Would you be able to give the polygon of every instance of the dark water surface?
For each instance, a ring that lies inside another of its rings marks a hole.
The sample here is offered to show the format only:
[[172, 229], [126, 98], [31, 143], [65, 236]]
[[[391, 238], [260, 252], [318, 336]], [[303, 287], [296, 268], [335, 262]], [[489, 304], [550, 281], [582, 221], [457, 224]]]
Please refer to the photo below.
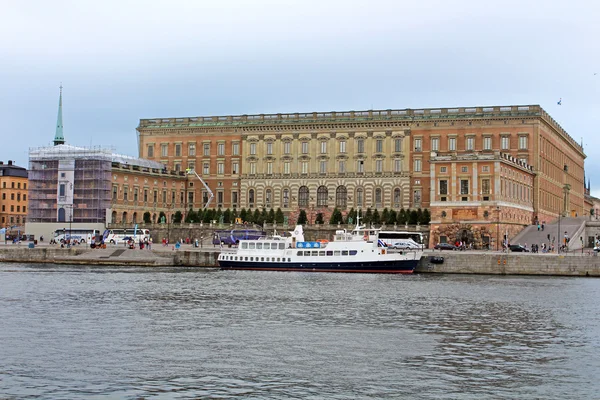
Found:
[[176, 268], [158, 269], [0, 264], [0, 398], [96, 399], [281, 398], [320, 399], [393, 398], [430, 399], [534, 399], [541, 398], [574, 399], [600, 398], [600, 279], [435, 275], [392, 276], [386, 275], [220, 271]]

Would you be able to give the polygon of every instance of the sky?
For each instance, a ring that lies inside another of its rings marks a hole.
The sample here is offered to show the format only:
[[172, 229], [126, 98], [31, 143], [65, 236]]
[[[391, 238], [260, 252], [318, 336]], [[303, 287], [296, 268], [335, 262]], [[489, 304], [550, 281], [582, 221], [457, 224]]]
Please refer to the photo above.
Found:
[[584, 143], [587, 176], [591, 178], [592, 194], [600, 198], [600, 1], [547, 1], [507, 0], [493, 2], [464, 0], [446, 1], [229, 0], [57, 1], [5, 0], [0, 17], [0, 76], [1, 160], [27, 167], [29, 148], [49, 146], [54, 138], [60, 84], [63, 88], [63, 118], [65, 142], [72, 145], [108, 147], [121, 154], [138, 156], [136, 130], [140, 119], [240, 114], [539, 104], [577, 141]]

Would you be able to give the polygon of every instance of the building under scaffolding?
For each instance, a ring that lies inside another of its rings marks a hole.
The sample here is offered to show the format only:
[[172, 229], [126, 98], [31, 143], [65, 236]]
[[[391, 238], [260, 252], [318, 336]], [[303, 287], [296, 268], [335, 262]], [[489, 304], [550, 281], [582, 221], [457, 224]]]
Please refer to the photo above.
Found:
[[111, 171], [113, 162], [135, 166], [163, 169], [163, 165], [157, 162], [114, 154], [110, 149], [95, 147], [87, 148], [61, 144], [55, 146], [29, 149], [29, 205], [26, 232], [37, 236], [48, 234], [58, 229], [74, 228], [97, 229], [102, 230], [106, 225], [111, 206]]

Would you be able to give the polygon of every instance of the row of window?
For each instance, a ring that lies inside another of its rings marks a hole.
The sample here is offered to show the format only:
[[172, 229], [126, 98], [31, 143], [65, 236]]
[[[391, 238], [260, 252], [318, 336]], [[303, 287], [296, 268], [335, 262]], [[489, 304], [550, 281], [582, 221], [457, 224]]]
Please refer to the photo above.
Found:
[[2, 215], [1, 222], [3, 225], [7, 223], [8, 222], [11, 224], [18, 223], [16, 224], [25, 223], [26, 221], [26, 217], [24, 216], [11, 216], [8, 218]]
[[291, 262], [291, 258], [279, 257], [265, 257], [243, 256], [223, 255], [223, 260], [234, 261], [241, 261], [264, 262]]
[[[7, 182], [2, 182], [2, 188], [5, 189], [7, 188]], [[16, 189], [21, 189], [21, 182], [17, 182]], [[15, 189], [15, 182], [11, 182], [11, 188], [14, 189]], [[27, 183], [23, 183], [23, 189], [27, 189]]]
[[[352, 196], [348, 196], [348, 189], [344, 186], [337, 186], [335, 193], [335, 206], [341, 208], [347, 208], [347, 200], [352, 200]], [[317, 188], [316, 197], [316, 207], [326, 207], [334, 199], [329, 196], [329, 189], [325, 186], [321, 186]], [[299, 207], [308, 207], [312, 198], [310, 193], [310, 189], [306, 186], [301, 186], [298, 190], [297, 201]], [[384, 193], [382, 188], [374, 188], [374, 206], [380, 209], [383, 205], [383, 197]], [[355, 189], [355, 205], [360, 207], [364, 206], [365, 190], [361, 187]], [[392, 204], [395, 209], [401, 206], [401, 188], [394, 188], [392, 192]], [[288, 188], [283, 188], [281, 192], [281, 203], [285, 209], [290, 206], [290, 196], [291, 190]], [[263, 199], [267, 208], [273, 204], [273, 190], [269, 188], [264, 190]], [[248, 189], [248, 205], [251, 209], [255, 207], [256, 194], [255, 189]], [[294, 196], [293, 200], [297, 200]]]
[[[169, 143], [164, 143], [160, 145], [160, 157], [169, 157]], [[187, 148], [187, 156], [191, 157], [196, 155], [196, 143], [188, 143]], [[240, 142], [233, 142], [231, 145], [231, 155], [240, 155]], [[174, 156], [179, 157], [183, 156], [182, 151], [183, 147], [181, 143], [174, 143]], [[211, 147], [210, 143], [204, 143], [202, 146], [203, 156], [211, 156]], [[217, 156], [225, 156], [225, 143], [217, 143]], [[149, 144], [147, 148], [147, 157], [151, 158], [154, 157], [154, 144]]]
[[[268, 142], [264, 143], [266, 155], [270, 155], [274, 154], [274, 144], [281, 144], [283, 154], [292, 154], [293, 148], [293, 143], [289, 141], [283, 141], [285, 142], [278, 143]], [[383, 153], [385, 145], [384, 139], [376, 139], [374, 143], [374, 149], [375, 153]], [[310, 140], [300, 141], [300, 154], [309, 154], [310, 150]], [[356, 139], [356, 153], [365, 153], [365, 139]], [[318, 145], [321, 154], [327, 154], [328, 150], [328, 140], [321, 140]], [[347, 153], [347, 140], [338, 140], [338, 153]], [[393, 140], [394, 152], [402, 152], [402, 139], [398, 138]], [[257, 155], [257, 143], [250, 143], [249, 150], [249, 155]]]
[[[16, 212], [21, 212], [26, 213], [27, 211], [27, 206], [23, 206], [17, 205], [16, 208]], [[16, 206], [12, 205], [10, 207], [10, 212], [15, 212], [15, 207]], [[1, 210], [3, 211], [1, 212], [6, 212], [6, 205], [2, 205]]]
[[[15, 197], [16, 197], [16, 201], [21, 201], [21, 197], [22, 199], [23, 201], [27, 201], [27, 196], [28, 195], [24, 194], [21, 196], [21, 193], [17, 193], [16, 196], [15, 196], [15, 193], [11, 193], [10, 200], [15, 200]], [[6, 200], [7, 198], [6, 193], [2, 193], [2, 200]]]
[[[505, 197], [524, 201], [531, 201], [531, 188], [520, 183], [507, 181], [508, 180], [502, 180], [500, 193]], [[440, 179], [438, 182], [438, 193], [441, 197], [441, 202], [446, 200], [445, 196], [450, 195], [448, 180], [446, 179]], [[459, 179], [459, 195], [470, 195], [470, 179]], [[481, 184], [481, 193], [484, 197], [491, 194], [491, 180], [487, 178], [480, 180]]]
[[[465, 146], [464, 150], [469, 151], [475, 151], [475, 136], [470, 136], [465, 138]], [[447, 137], [447, 151], [457, 151], [457, 137]], [[505, 150], [510, 150], [510, 136], [500, 136], [500, 149]], [[492, 150], [492, 136], [484, 136], [482, 142], [482, 150]], [[518, 149], [526, 150], [528, 147], [528, 136], [522, 135], [518, 139]], [[431, 143], [431, 151], [440, 151], [440, 138], [435, 137], [430, 139]], [[414, 138], [414, 151], [422, 151], [422, 138]]]
[[[292, 174], [292, 162], [286, 161], [282, 163], [268, 162], [259, 164], [264, 165], [264, 173], [269, 175], [275, 173]], [[305, 174], [311, 173], [311, 161], [298, 161], [298, 173]], [[385, 164], [383, 159], [378, 159], [373, 161], [373, 172], [381, 173], [385, 171]], [[348, 170], [348, 161], [344, 160], [338, 160], [336, 173], [342, 173], [353, 172]], [[330, 165], [330, 161], [320, 160], [318, 163], [318, 172], [324, 174], [329, 172]], [[366, 160], [356, 160], [355, 168], [355, 173], [362, 173], [366, 172]], [[248, 174], [253, 175], [258, 174], [257, 167], [259, 163], [253, 161], [248, 163]], [[402, 159], [393, 159], [393, 172], [402, 172]], [[281, 165], [281, 171], [276, 171], [275, 165]]]
[[[169, 203], [173, 205], [178, 204], [184, 204], [185, 195], [183, 191], [181, 191], [177, 199], [176, 191], [171, 191], [170, 201], [168, 198], [168, 191], [163, 189], [160, 193], [160, 202], [165, 203]], [[143, 203], [149, 203], [149, 195], [152, 195], [152, 203], [159, 203], [159, 190], [153, 190], [150, 194], [148, 189], [143, 189]], [[122, 189], [122, 200], [126, 202], [130, 201], [130, 189], [125, 185]], [[221, 189], [215, 192], [217, 204], [222, 204], [224, 201], [224, 193]], [[231, 193], [231, 204], [238, 204], [239, 200], [239, 194], [236, 190]], [[119, 187], [114, 184], [112, 194], [112, 201], [118, 201], [118, 193]], [[139, 189], [134, 187], [133, 192], [132, 201], [136, 203], [139, 201]], [[190, 191], [188, 194], [188, 204], [194, 204], [194, 192]], [[203, 189], [203, 200], [206, 204], [208, 200], [208, 193]], [[177, 204], [176, 200], [180, 201]]]

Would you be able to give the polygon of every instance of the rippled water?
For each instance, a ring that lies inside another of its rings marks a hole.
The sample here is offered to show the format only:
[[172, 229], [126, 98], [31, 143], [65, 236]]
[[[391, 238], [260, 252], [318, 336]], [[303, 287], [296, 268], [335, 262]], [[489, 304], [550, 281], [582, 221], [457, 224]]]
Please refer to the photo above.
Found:
[[397, 398], [432, 399], [531, 398], [598, 399], [600, 364], [599, 279], [436, 275], [407, 276], [174, 269], [75, 267], [0, 264], [0, 398], [100, 399], [137, 398], [291, 398], [316, 399]]

